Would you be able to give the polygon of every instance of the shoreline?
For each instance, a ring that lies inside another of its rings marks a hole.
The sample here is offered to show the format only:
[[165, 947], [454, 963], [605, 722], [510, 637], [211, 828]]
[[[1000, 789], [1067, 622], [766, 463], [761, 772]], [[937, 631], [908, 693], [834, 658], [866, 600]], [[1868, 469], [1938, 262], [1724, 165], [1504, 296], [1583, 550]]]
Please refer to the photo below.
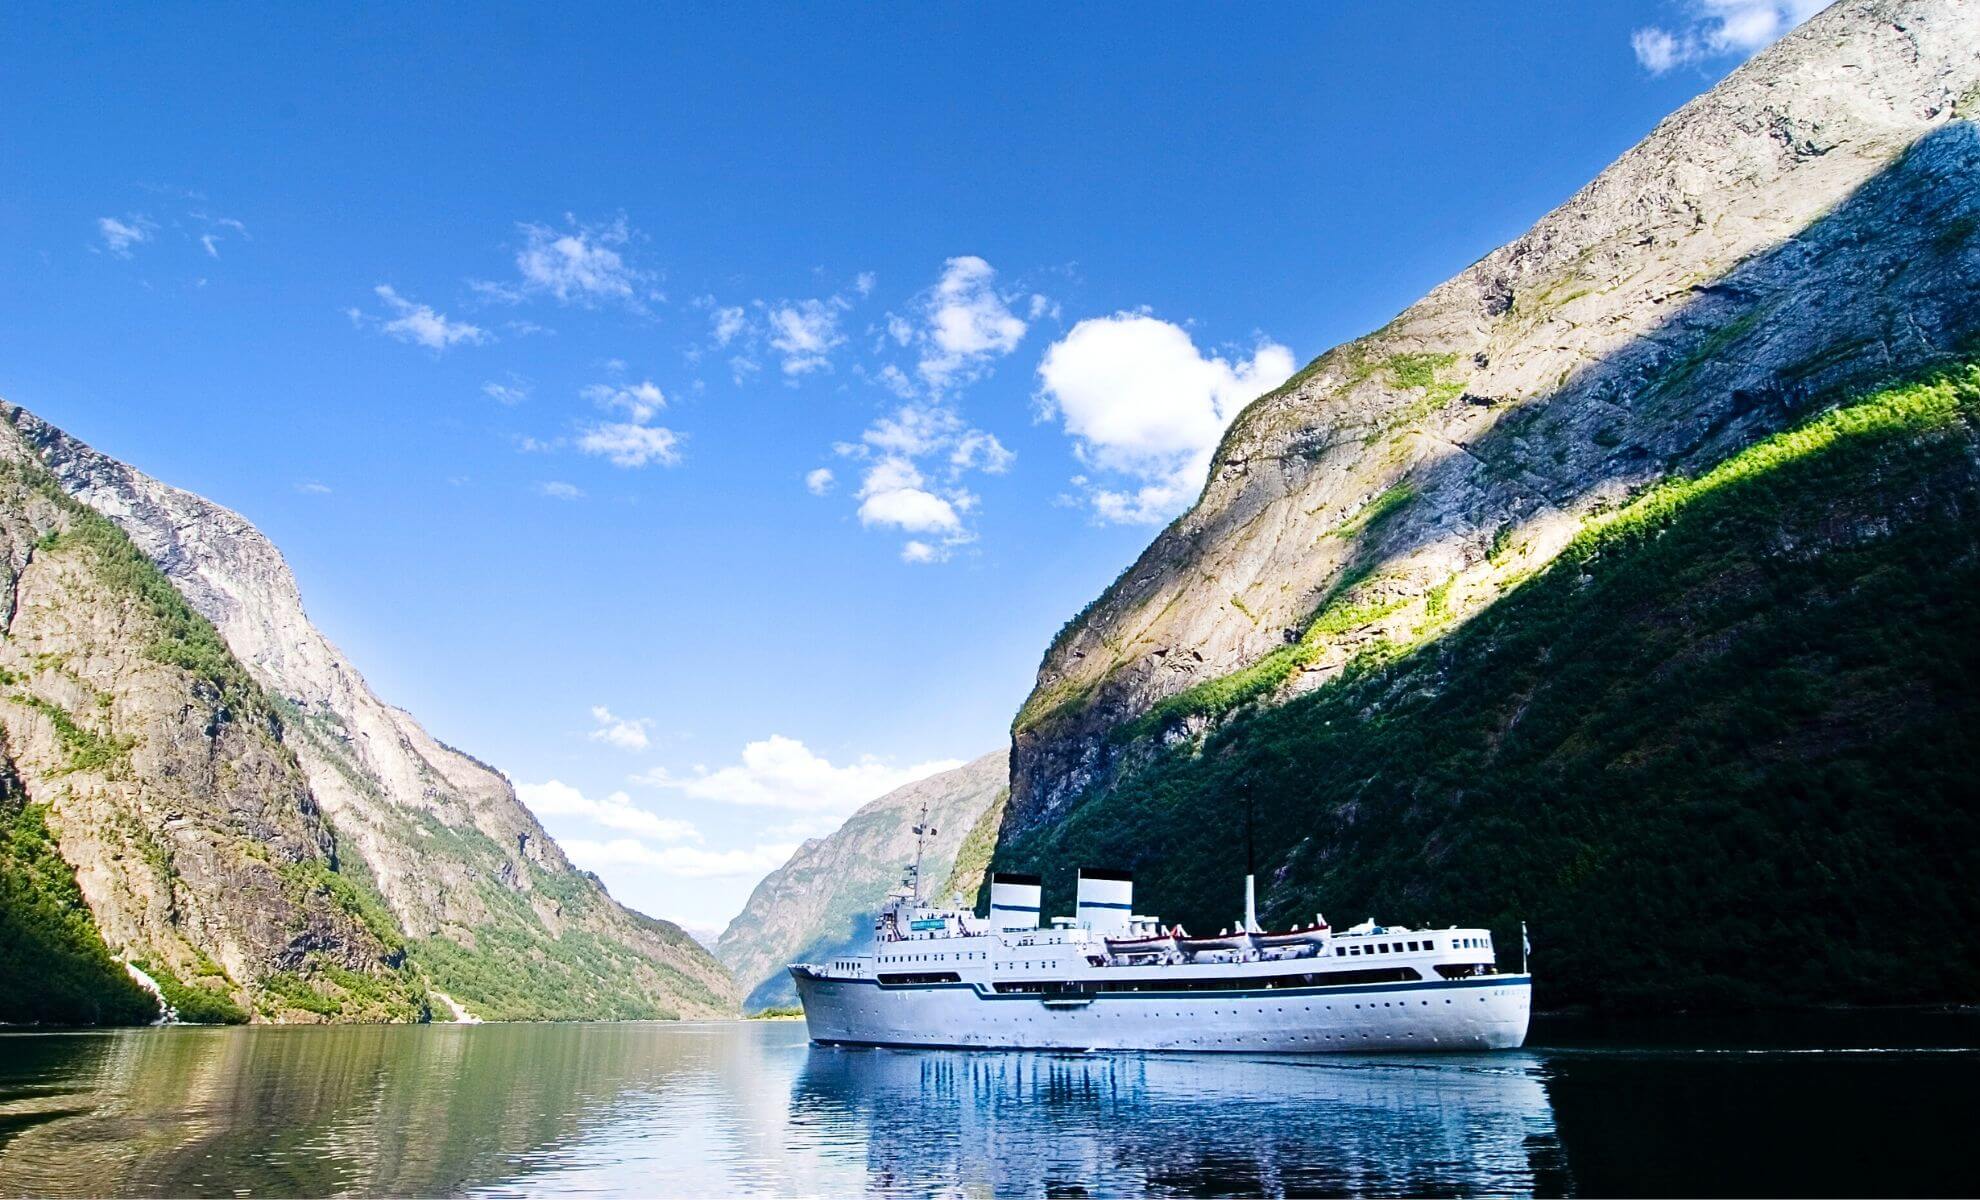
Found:
[[[1534, 1011], [1527, 1044], [1534, 1045], [1536, 1032], [1618, 1035], [1719, 1029], [1722, 1033], [1764, 1028], [1773, 1032], [1770, 1042], [1799, 1027], [1869, 1022], [1882, 1018], [1953, 1022], [1980, 1019], [1980, 1001], [1881, 1005], [1837, 1005], [1817, 1007], [1617, 1014], [1576, 1007]], [[235, 1025], [176, 1022], [168, 1024], [118, 1025], [0, 1024], [0, 1035], [103, 1033], [148, 1029], [272, 1029], [295, 1030], [398, 1027], [471, 1029], [477, 1027], [651, 1026], [680, 1028], [801, 1022], [804, 1014], [800, 1011], [670, 1020], [604, 1020], [369, 1022], [309, 1023], [252, 1022]]]

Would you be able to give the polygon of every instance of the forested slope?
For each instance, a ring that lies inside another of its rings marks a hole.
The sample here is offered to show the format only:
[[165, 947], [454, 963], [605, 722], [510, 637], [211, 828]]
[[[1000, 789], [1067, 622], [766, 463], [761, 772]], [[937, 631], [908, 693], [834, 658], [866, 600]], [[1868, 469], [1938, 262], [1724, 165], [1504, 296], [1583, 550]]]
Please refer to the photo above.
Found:
[[1552, 564], [1460, 628], [1428, 629], [1416, 650], [1372, 645], [1330, 686], [1277, 708], [1242, 714], [1203, 743], [1176, 742], [1114, 788], [1000, 847], [999, 867], [1042, 871], [1050, 911], [1070, 911], [1074, 868], [1095, 862], [1134, 869], [1138, 908], [1200, 928], [1227, 924], [1239, 907], [1247, 803], [1255, 809], [1263, 910], [1281, 924], [1324, 911], [1338, 927], [1366, 918], [1423, 925], [1489, 921], [1510, 964], [1521, 920], [1532, 926], [1540, 1005], [1630, 1009], [1973, 999], [1980, 984], [1980, 786], [1980, 371], [1888, 388], [1754, 445], [1695, 479], [1670, 481], [1590, 523]]

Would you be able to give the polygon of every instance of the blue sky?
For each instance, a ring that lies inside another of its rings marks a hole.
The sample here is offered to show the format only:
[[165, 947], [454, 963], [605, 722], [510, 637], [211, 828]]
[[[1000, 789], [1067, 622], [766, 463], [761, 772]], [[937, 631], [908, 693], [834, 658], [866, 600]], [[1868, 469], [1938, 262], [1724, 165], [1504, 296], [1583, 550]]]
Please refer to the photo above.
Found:
[[1243, 402], [1329, 346], [1368, 330], [1524, 227], [1810, 6], [1788, 0], [1118, 8], [1061, 6], [421, 8], [10, 6], [0, 17], [0, 256], [0, 393], [145, 471], [242, 511], [283, 547], [314, 618], [386, 698], [513, 777], [559, 839], [634, 906], [702, 928], [721, 925], [787, 850], [894, 783], [999, 746], [1052, 632], [1121, 570], [1199, 485], [1208, 444]]

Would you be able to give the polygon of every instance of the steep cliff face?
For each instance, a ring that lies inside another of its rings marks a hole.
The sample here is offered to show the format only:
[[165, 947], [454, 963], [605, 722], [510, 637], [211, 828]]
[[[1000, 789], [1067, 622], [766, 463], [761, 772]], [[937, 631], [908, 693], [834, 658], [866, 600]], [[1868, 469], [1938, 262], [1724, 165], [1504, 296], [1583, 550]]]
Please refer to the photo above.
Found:
[[[746, 993], [744, 1007], [751, 1011], [795, 1003], [795, 993], [783, 968], [789, 963], [830, 956], [871, 941], [870, 918], [915, 855], [914, 827], [925, 804], [928, 822], [939, 831], [926, 845], [921, 871], [932, 896], [958, 866], [959, 850], [1003, 794], [1008, 776], [1008, 755], [1001, 750], [960, 767], [899, 788], [861, 808], [829, 837], [807, 841], [790, 860], [759, 883], [742, 912], [723, 930], [717, 952]], [[974, 895], [975, 884], [963, 881], [966, 895]]]
[[[31, 909], [53, 891], [74, 887], [111, 952], [142, 965], [189, 1016], [299, 1020], [416, 1019], [426, 1006], [391, 920], [365, 904], [341, 871], [335, 838], [321, 816], [294, 755], [282, 744], [277, 708], [199, 616], [115, 526], [63, 493], [19, 438], [0, 425], [0, 583], [5, 587], [5, 626], [0, 641], [0, 773], [9, 779], [10, 858], [43, 835], [73, 870], [72, 883], [52, 861], [9, 863], [44, 877], [31, 891], [10, 896], [10, 925], [41, 920]], [[58, 960], [45, 938], [31, 961], [9, 962], [8, 973], [25, 977]]]
[[1136, 871], [1136, 908], [1200, 929], [1229, 923], [1240, 902], [1246, 823], [1255, 826], [1262, 918], [1277, 928], [1324, 911], [1338, 927], [1372, 916], [1393, 924], [1490, 923], [1506, 967], [1519, 967], [1522, 924], [1531, 928], [1537, 1004], [1627, 1011], [1976, 1001], [1980, 991], [1980, 796], [1972, 766], [1980, 751], [1980, 615], [1980, 366], [1869, 396], [1749, 448], [1699, 478], [1663, 485], [1587, 529], [1546, 569], [1458, 629], [1386, 663], [1363, 665], [1315, 693], [1237, 715], [1199, 744], [1170, 746], [1056, 821], [1004, 839], [999, 864], [1045, 875], [1047, 911], [1068, 912], [1077, 863], [1115, 863]]
[[1980, 7], [1962, 0], [1848, 0], [1827, 10], [1675, 114], [1564, 205], [1374, 333], [1322, 355], [1280, 390], [1250, 405], [1225, 436], [1200, 501], [1053, 642], [1015, 727], [1007, 838], [1041, 829], [1167, 743], [1191, 740], [1245, 706], [1278, 703], [1336, 679], [1358, 659], [1413, 645], [1486, 606], [1552, 559], [1594, 515], [1671, 474], [1695, 474], [1859, 387], [1927, 363], [1956, 361], [1979, 328], [1980, 137], [1969, 119], [1980, 107]]
[[274, 545], [242, 517], [193, 494], [169, 487], [69, 437], [21, 408], [0, 404], [5, 436], [79, 502], [109, 518], [213, 627], [273, 704], [272, 731], [301, 772], [295, 781], [328, 820], [347, 870], [405, 932], [412, 963], [440, 989], [483, 1018], [544, 1019], [715, 1015], [733, 1010], [733, 987], [725, 971], [681, 929], [625, 910], [588, 874], [575, 870], [495, 770], [432, 739], [408, 714], [384, 704], [305, 616], [294, 578]]

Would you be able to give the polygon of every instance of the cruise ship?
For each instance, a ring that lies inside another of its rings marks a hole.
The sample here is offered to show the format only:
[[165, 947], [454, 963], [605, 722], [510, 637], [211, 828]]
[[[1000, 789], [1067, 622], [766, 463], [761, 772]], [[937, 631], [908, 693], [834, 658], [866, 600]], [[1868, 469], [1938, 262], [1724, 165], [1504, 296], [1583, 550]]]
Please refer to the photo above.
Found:
[[1123, 871], [1081, 869], [1074, 915], [1040, 924], [1042, 882], [1036, 875], [994, 874], [988, 918], [979, 918], [956, 897], [944, 905], [923, 902], [918, 858], [876, 916], [873, 952], [790, 966], [812, 1041], [823, 1044], [944, 1048], [1259, 1052], [1272, 1053], [1489, 1050], [1522, 1046], [1530, 1017], [1531, 975], [1500, 972], [1490, 930], [1479, 928], [1416, 929], [1366, 922], [1335, 932], [1318, 913], [1313, 924], [1267, 932], [1256, 923], [1253, 877], [1246, 876], [1244, 917], [1215, 935], [1198, 936], [1133, 911], [1132, 878]]

